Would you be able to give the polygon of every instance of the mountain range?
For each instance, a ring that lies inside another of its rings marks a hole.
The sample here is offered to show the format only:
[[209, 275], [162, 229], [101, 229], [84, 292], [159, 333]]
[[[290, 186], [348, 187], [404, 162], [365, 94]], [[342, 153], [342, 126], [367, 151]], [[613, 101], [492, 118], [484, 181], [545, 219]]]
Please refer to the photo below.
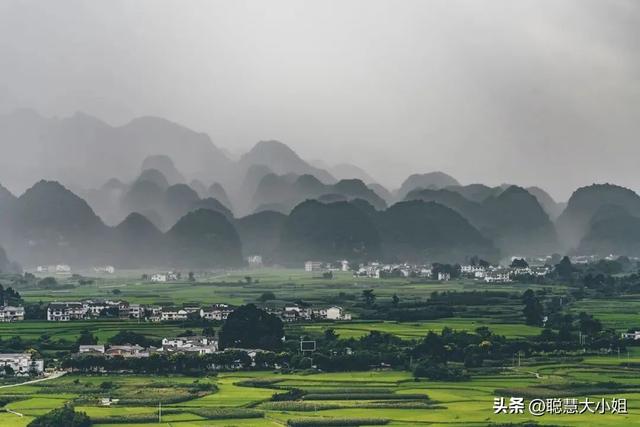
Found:
[[[11, 258], [26, 265], [57, 262], [87, 264], [112, 263], [123, 266], [168, 265], [200, 268], [241, 265], [243, 257], [260, 253], [267, 262], [296, 266], [305, 259], [402, 260], [460, 261], [475, 254], [492, 260], [511, 255], [527, 256], [560, 253], [640, 255], [640, 196], [631, 190], [611, 184], [595, 184], [577, 189], [566, 203], [555, 201], [544, 189], [506, 184], [492, 187], [479, 183], [464, 185], [444, 172], [411, 173], [397, 190], [386, 189], [359, 167], [345, 163], [334, 166], [306, 161], [285, 144], [277, 141], [261, 141], [234, 162], [206, 136], [163, 119], [145, 117], [116, 128], [82, 113], [65, 119], [46, 118], [26, 109], [0, 118], [0, 235], [0, 242]], [[17, 198], [9, 188], [29, 187]]]

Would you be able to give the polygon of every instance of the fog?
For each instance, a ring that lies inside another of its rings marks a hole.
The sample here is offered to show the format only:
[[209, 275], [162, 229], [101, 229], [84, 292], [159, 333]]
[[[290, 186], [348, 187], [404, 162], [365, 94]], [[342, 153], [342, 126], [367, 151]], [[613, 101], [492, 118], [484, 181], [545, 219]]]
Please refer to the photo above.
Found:
[[207, 134], [217, 146], [239, 154], [261, 139], [276, 139], [286, 143], [306, 159], [359, 165], [382, 184], [396, 188], [409, 173], [443, 170], [464, 183], [539, 185], [559, 199], [566, 199], [576, 187], [596, 182], [613, 182], [639, 191], [637, 160], [640, 153], [640, 3], [632, 1], [498, 1], [228, 1], [16, 1], [0, 0], [0, 114], [28, 106], [47, 116], [66, 116], [80, 110], [119, 126], [140, 115], [161, 116]]

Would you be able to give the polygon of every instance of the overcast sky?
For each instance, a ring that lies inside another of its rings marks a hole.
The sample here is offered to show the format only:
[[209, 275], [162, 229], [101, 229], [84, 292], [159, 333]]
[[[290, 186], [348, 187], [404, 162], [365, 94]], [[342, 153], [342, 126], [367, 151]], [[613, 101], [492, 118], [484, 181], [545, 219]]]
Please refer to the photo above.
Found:
[[65, 116], [81, 110], [117, 125], [141, 115], [158, 115], [208, 133], [216, 145], [238, 153], [262, 139], [280, 139], [308, 159], [321, 159], [328, 163], [351, 162], [367, 169], [379, 181], [394, 188], [409, 173], [443, 170], [464, 182], [538, 184], [562, 200], [577, 186], [608, 180], [640, 191], [640, 1], [564, 0], [323, 1], [159, 1], [57, 1], [0, 0], [0, 112], [31, 106], [45, 115]]

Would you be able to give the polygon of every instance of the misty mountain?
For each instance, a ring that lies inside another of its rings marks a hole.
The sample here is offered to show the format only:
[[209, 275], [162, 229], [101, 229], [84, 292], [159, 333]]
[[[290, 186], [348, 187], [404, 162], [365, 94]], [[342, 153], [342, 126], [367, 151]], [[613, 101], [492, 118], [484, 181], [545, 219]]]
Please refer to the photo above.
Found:
[[161, 213], [163, 216], [166, 224], [173, 224], [181, 217], [187, 214], [200, 199], [195, 190], [185, 184], [175, 184], [166, 189], [164, 196], [164, 204]]
[[[543, 253], [554, 250], [557, 246], [557, 237], [553, 225], [535, 197], [520, 187], [512, 186], [503, 191], [497, 187], [489, 192], [486, 188], [476, 185], [471, 193], [468, 188], [460, 192], [448, 189], [434, 190], [414, 190], [408, 194], [406, 200], [417, 200], [437, 202], [454, 210], [464, 217], [485, 236], [490, 239], [507, 255], [512, 253], [527, 254]], [[465, 192], [472, 194], [478, 199], [482, 198], [479, 194], [490, 194], [487, 198], [479, 202], [470, 200], [461, 195]], [[458, 189], [462, 187], [452, 187]]]
[[263, 257], [263, 262], [270, 263], [274, 261], [275, 252], [278, 248], [282, 229], [288, 215], [273, 211], [262, 211], [236, 220], [235, 225], [242, 242], [243, 256], [260, 255]]
[[369, 175], [369, 173], [363, 169], [355, 165], [347, 163], [342, 163], [328, 168], [329, 173], [334, 177], [339, 180], [346, 179], [357, 179], [367, 184], [374, 183], [376, 180]]
[[139, 176], [136, 181], [148, 181], [153, 183], [157, 185], [160, 189], [165, 190], [170, 186], [169, 181], [161, 171], [157, 169], [144, 169]]
[[[122, 126], [112, 126], [94, 117], [79, 113], [67, 118], [45, 118], [31, 110], [19, 110], [9, 114], [0, 116], [0, 170], [0, 181], [10, 188], [25, 188], [32, 183], [44, 178], [70, 184], [75, 187], [96, 188], [115, 175], [131, 179], [140, 171], [139, 166], [149, 156], [167, 156], [174, 161], [177, 168], [192, 177], [206, 177], [208, 181], [216, 176], [226, 176], [231, 168], [231, 162], [211, 141], [208, 136], [164, 119], [153, 117], [138, 118]], [[148, 160], [144, 168], [158, 169], [167, 174], [159, 162]]]
[[221, 203], [227, 208], [231, 211], [233, 211], [233, 206], [229, 197], [223, 186], [219, 183], [215, 182], [208, 188], [207, 194], [211, 197], [217, 200]]
[[299, 176], [291, 175], [293, 174], [283, 175], [268, 174], [260, 182], [253, 198], [253, 206], [260, 207], [278, 205], [283, 207], [286, 213], [298, 204], [307, 199], [322, 199], [326, 201], [350, 200], [357, 198], [366, 200], [378, 209], [386, 209], [386, 202], [372, 190], [361, 181], [357, 179], [342, 180], [334, 184], [325, 184], [312, 175], [307, 174]]
[[156, 170], [161, 172], [167, 182], [167, 186], [180, 183], [185, 183], [186, 179], [182, 173], [177, 169], [171, 157], [164, 155], [152, 155], [145, 158], [142, 162], [141, 169], [144, 173], [145, 170]]
[[380, 256], [380, 240], [378, 232], [370, 217], [358, 208], [346, 202], [324, 204], [314, 200], [308, 200], [295, 207], [285, 221], [282, 230], [278, 252], [279, 262], [284, 265], [297, 266], [307, 260], [336, 260], [340, 259], [359, 260], [366, 260], [375, 259]]
[[113, 229], [112, 244], [109, 259], [111, 263], [119, 268], [136, 268], [158, 266], [164, 266], [164, 237], [160, 230], [148, 219], [144, 216], [138, 213], [131, 213], [119, 224]]
[[8, 221], [10, 228], [11, 251], [19, 260], [28, 259], [32, 262], [42, 263], [65, 262], [88, 262], [103, 244], [108, 229], [85, 201], [57, 182], [41, 180], [29, 189], [16, 200], [8, 214]]
[[199, 209], [189, 213], [183, 217], [167, 232], [166, 237], [168, 244], [170, 264], [177, 267], [188, 268], [235, 267], [242, 265], [242, 252], [240, 239], [236, 230], [231, 222], [221, 213], [205, 209]]
[[633, 216], [640, 216], [640, 196], [631, 190], [620, 186], [609, 184], [595, 184], [579, 188], [572, 195], [568, 201], [565, 209], [556, 221], [556, 227], [562, 242], [566, 248], [571, 248], [577, 245], [587, 232], [589, 224], [595, 213], [605, 206], [617, 205]]
[[464, 261], [467, 256], [479, 255], [487, 259], [495, 259], [498, 253], [490, 240], [486, 238], [462, 216], [452, 209], [437, 203], [414, 200], [397, 203], [386, 210], [377, 214], [377, 222], [380, 232], [385, 259], [397, 261], [422, 262], [426, 260], [443, 262]]
[[234, 217], [233, 213], [223, 204], [218, 200], [212, 197], [207, 197], [209, 198], [199, 199], [194, 201], [189, 207], [189, 211], [200, 209], [205, 209], [215, 211], [220, 213], [224, 215], [228, 220], [233, 221]]
[[554, 221], [558, 218], [566, 206], [566, 203], [559, 203], [554, 200], [547, 192], [539, 187], [533, 186], [525, 189], [536, 198], [551, 220]]
[[134, 212], [143, 213], [153, 211], [160, 216], [160, 224], [154, 221], [155, 225], [162, 229], [165, 223], [160, 211], [164, 208], [165, 200], [165, 190], [153, 182], [145, 180], [136, 180], [131, 186], [126, 193], [123, 194], [121, 202], [122, 206], [122, 211], [126, 214]]
[[197, 179], [192, 179], [188, 185], [197, 193], [200, 198], [204, 198], [208, 196], [208, 190], [205, 184], [201, 181]]
[[497, 196], [506, 189], [502, 187], [490, 187], [483, 184], [471, 184], [462, 186], [460, 185], [449, 186], [445, 187], [446, 190], [453, 191], [461, 195], [466, 199], [479, 203], [483, 202], [490, 197]]
[[589, 223], [585, 236], [581, 240], [576, 252], [580, 254], [589, 255], [607, 256], [613, 254], [623, 254], [629, 256], [640, 256], [640, 217], [632, 215], [623, 207], [618, 205], [605, 205], [596, 212]]
[[0, 246], [0, 273], [9, 274], [22, 274], [22, 267], [16, 262], [11, 261], [3, 247]]
[[242, 156], [239, 162], [240, 167], [247, 169], [252, 165], [267, 165], [271, 171], [279, 175], [290, 174], [302, 175], [307, 174], [314, 175], [320, 180], [325, 183], [332, 183], [337, 180], [325, 170], [317, 168], [300, 158], [290, 147], [278, 141], [270, 141], [260, 141], [248, 152]]
[[440, 189], [451, 186], [460, 186], [460, 183], [454, 177], [442, 172], [437, 171], [423, 174], [412, 174], [405, 180], [397, 191], [397, 195], [398, 199], [403, 200], [410, 191], [417, 189]]

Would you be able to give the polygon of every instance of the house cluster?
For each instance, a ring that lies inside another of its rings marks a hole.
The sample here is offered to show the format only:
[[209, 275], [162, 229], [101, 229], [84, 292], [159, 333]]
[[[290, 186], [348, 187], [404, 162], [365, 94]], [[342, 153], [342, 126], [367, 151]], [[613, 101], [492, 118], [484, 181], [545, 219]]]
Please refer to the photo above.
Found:
[[115, 272], [115, 267], [111, 265], [106, 265], [102, 266], [97, 266], [93, 267], [93, 271], [96, 273], [101, 274], [114, 274]]
[[36, 272], [39, 273], [56, 274], [63, 275], [67, 275], [71, 274], [72, 270], [70, 266], [65, 264], [56, 264], [58, 265], [36, 266]]
[[0, 306], [0, 322], [7, 322], [20, 321], [24, 320], [25, 316], [25, 309], [21, 306]]
[[226, 304], [216, 304], [209, 306], [164, 307], [138, 304], [132, 304], [123, 300], [85, 300], [73, 302], [51, 302], [47, 308], [47, 321], [61, 321], [84, 320], [103, 317], [115, 317], [123, 319], [138, 319], [158, 322], [163, 321], [183, 321], [195, 317], [211, 320], [225, 320], [234, 309]]
[[212, 354], [218, 351], [218, 341], [212, 338], [203, 336], [191, 336], [187, 337], [163, 338], [161, 347], [155, 347], [151, 346], [146, 348], [136, 344], [114, 345], [105, 346], [103, 345], [79, 345], [78, 356], [87, 356], [91, 355], [108, 357], [141, 358], [148, 357], [154, 354], [197, 354], [199, 355]]
[[497, 266], [491, 266], [487, 267], [475, 265], [463, 265], [461, 268], [461, 273], [464, 277], [473, 278], [477, 280], [481, 280], [487, 283], [507, 283], [513, 281], [516, 277], [523, 276], [534, 276], [543, 277], [550, 273], [550, 268], [546, 266], [511, 267]]
[[[361, 266], [358, 270], [354, 272], [354, 277], [380, 278], [391, 277], [401, 277], [432, 278], [432, 270], [431, 266], [423, 265], [397, 264], [383, 264], [375, 262]], [[448, 280], [449, 278], [444, 275], [438, 277], [438, 280]]]
[[309, 260], [304, 263], [305, 272], [326, 272], [349, 271], [350, 266], [348, 260], [341, 260], [331, 263]]
[[291, 306], [285, 306], [281, 311], [269, 311], [273, 314], [277, 315], [285, 322], [291, 322], [313, 320], [324, 320], [347, 321], [351, 320], [351, 314], [345, 312], [342, 307], [334, 306], [319, 309], [307, 307], [302, 307], [295, 305]]
[[9, 369], [16, 375], [20, 375], [20, 376], [32, 374], [38, 375], [43, 373], [44, 369], [44, 361], [40, 359], [35, 359], [31, 353], [27, 352], [23, 353], [0, 353], [0, 375], [6, 374]]
[[[155, 322], [184, 321], [191, 319], [202, 319], [214, 321], [225, 321], [234, 310], [233, 306], [219, 303], [204, 306], [194, 305], [186, 305], [182, 307], [168, 307], [134, 304], [121, 300], [84, 300], [75, 302], [51, 302], [47, 308], [47, 321], [56, 321], [88, 320], [103, 317], [126, 319], [137, 319]], [[309, 320], [351, 320], [351, 315], [345, 312], [342, 307], [334, 306], [326, 308], [305, 308], [297, 306], [287, 306], [280, 310], [269, 310], [273, 314], [279, 316], [282, 320], [287, 322]], [[24, 320], [24, 310], [22, 310], [20, 316], [19, 320]]]
[[177, 281], [181, 279], [181, 274], [180, 272], [176, 272], [170, 271], [172, 272], [162, 273], [155, 273], [150, 276], [150, 278], [151, 282], [160, 283], [168, 282]]

